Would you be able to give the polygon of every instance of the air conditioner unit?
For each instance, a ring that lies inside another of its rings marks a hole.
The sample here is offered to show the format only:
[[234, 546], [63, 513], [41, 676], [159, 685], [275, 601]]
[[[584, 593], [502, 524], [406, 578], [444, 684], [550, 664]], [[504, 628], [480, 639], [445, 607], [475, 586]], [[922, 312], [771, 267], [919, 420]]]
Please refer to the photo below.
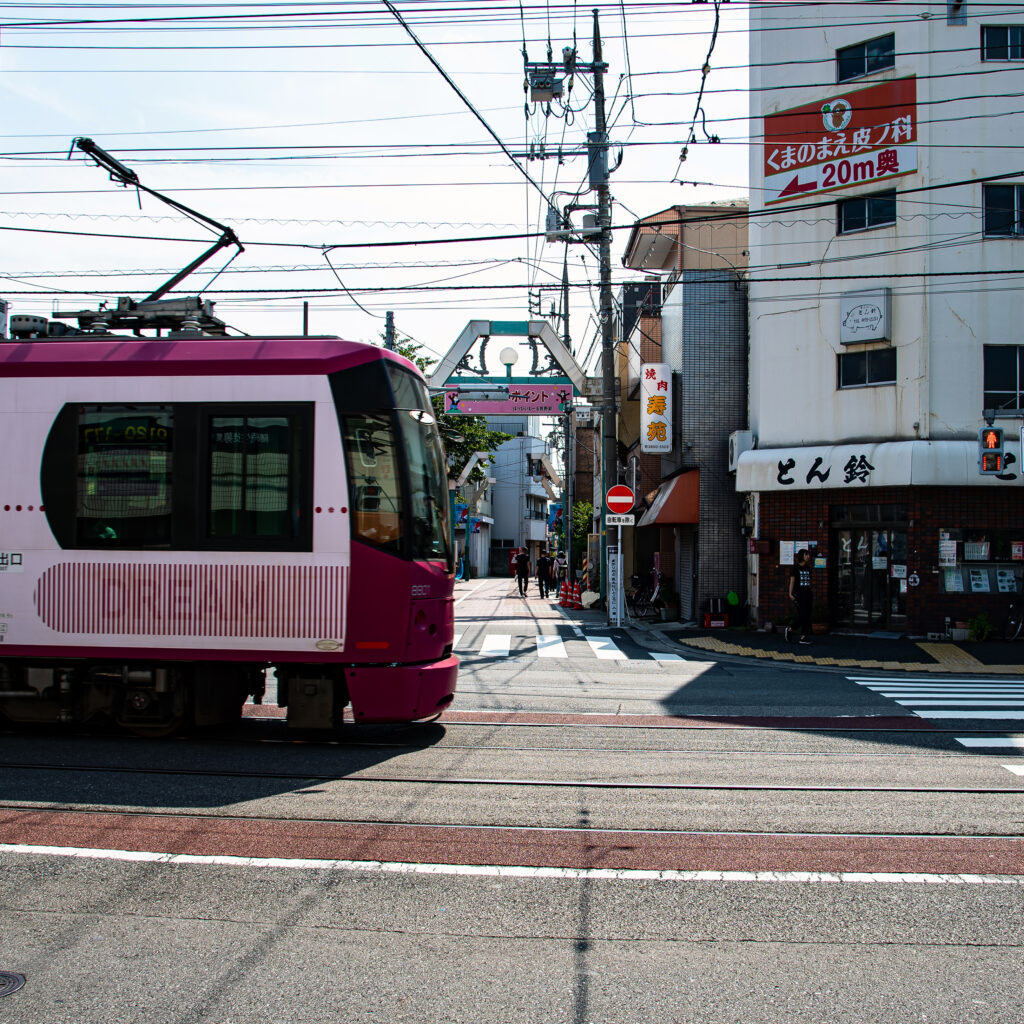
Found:
[[747, 430], [733, 431], [729, 436], [728, 447], [728, 470], [733, 473], [737, 470], [739, 458], [745, 452], [756, 448], [756, 439], [751, 431]]

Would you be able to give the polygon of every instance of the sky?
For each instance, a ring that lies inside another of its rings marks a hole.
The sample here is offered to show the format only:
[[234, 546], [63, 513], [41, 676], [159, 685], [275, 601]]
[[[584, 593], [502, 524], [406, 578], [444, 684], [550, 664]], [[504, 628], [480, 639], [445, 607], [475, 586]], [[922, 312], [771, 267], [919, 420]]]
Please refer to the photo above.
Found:
[[[598, 9], [612, 166], [613, 231], [613, 282], [637, 279], [620, 264], [630, 224], [672, 205], [747, 197], [747, 44], [745, 3], [632, 2], [393, 0], [339, 0], [315, 3], [117, 5], [0, 3], [0, 290], [13, 312], [43, 315], [146, 295], [213, 244], [218, 232], [133, 189], [120, 186], [71, 144], [86, 136], [136, 173], [143, 184], [234, 230], [245, 250], [223, 249], [178, 287], [176, 294], [203, 294], [236, 331], [264, 335], [301, 333], [306, 301], [310, 332], [378, 342], [390, 309], [399, 332], [439, 359], [472, 319], [526, 320], [559, 305], [563, 258], [568, 254], [572, 348], [593, 374], [597, 354], [598, 256], [584, 244], [547, 243], [542, 236], [548, 202], [597, 202], [587, 187], [586, 133], [594, 128], [593, 74], [578, 73], [562, 103], [530, 104], [524, 92], [524, 58], [539, 63], [575, 44], [580, 62], [592, 62], [593, 8]], [[703, 65], [709, 68], [697, 112]]]

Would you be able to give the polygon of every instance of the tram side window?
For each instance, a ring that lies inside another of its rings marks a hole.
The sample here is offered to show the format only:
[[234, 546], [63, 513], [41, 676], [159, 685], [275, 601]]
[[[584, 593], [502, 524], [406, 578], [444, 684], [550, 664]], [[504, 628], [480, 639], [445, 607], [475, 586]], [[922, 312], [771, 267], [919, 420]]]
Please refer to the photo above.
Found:
[[402, 496], [398, 442], [392, 416], [380, 414], [347, 415], [343, 419], [343, 440], [348, 474], [353, 538], [395, 554], [402, 554]]
[[302, 433], [299, 417], [290, 415], [266, 416], [210, 416], [208, 427], [209, 451], [208, 533], [211, 540], [253, 543], [274, 540], [292, 541], [298, 538], [300, 530], [298, 480]]
[[173, 447], [173, 415], [170, 406], [81, 406], [78, 417], [75, 528], [77, 545], [81, 547], [166, 547], [170, 545]]

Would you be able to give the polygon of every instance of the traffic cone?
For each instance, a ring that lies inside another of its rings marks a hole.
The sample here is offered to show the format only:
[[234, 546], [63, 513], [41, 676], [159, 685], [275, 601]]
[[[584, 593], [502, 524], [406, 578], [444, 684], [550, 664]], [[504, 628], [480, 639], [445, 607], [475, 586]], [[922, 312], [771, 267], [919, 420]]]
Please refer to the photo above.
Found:
[[558, 602], [561, 607], [565, 607], [569, 604], [568, 585], [567, 581], [563, 580], [561, 583], [559, 593], [559, 600]]
[[576, 609], [582, 609], [583, 607], [581, 599], [580, 585], [577, 581], [574, 585], [571, 608]]

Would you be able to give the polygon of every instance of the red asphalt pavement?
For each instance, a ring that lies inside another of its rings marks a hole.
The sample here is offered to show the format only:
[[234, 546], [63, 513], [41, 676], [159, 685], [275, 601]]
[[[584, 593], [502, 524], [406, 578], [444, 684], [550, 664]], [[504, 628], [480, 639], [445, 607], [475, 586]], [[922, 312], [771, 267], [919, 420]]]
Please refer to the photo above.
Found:
[[[446, 710], [439, 720], [441, 724], [577, 725], [584, 726], [647, 728], [723, 728], [740, 727], [774, 729], [869, 730], [895, 730], [936, 731], [936, 725], [912, 714], [846, 717], [717, 716], [690, 716], [578, 714], [506, 710], [490, 711], [468, 711]], [[273, 705], [245, 705], [242, 717], [256, 719], [285, 719], [288, 709]]]
[[262, 819], [221, 819], [210, 816], [197, 816], [4, 810], [0, 814], [0, 843], [199, 855], [297, 859], [373, 861], [446, 864], [662, 870], [869, 872], [1024, 875], [1024, 840], [998, 838], [637, 833], [599, 830], [563, 830], [337, 823]]

